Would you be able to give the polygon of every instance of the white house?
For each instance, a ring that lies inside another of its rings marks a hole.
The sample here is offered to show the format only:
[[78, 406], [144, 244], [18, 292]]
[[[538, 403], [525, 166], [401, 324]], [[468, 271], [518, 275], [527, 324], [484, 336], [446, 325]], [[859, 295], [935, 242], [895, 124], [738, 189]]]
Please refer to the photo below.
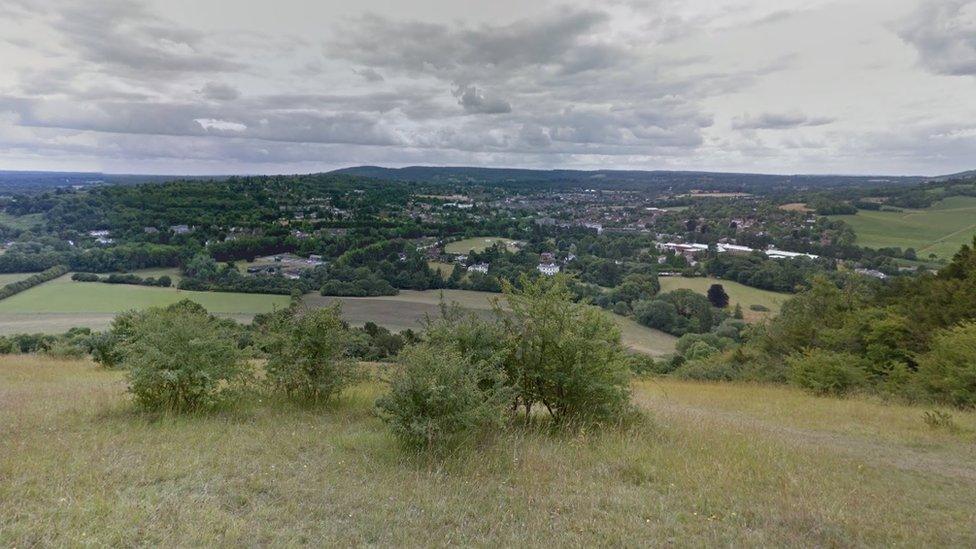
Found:
[[490, 265], [487, 263], [477, 263], [471, 265], [467, 267], [467, 271], [472, 272], [478, 272], [483, 274], [487, 274]]
[[560, 272], [560, 267], [553, 263], [540, 263], [537, 268], [541, 274], [548, 276], [552, 276]]

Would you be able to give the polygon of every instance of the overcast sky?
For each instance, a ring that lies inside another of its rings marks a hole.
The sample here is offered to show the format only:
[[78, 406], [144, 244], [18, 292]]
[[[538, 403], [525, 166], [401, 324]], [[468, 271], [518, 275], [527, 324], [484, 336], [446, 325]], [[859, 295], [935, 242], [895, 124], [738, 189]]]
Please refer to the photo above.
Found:
[[297, 173], [362, 164], [759, 171], [773, 173], [942, 174], [976, 168], [976, 0], [356, 0], [0, 0], [0, 169], [75, 170], [139, 173]]

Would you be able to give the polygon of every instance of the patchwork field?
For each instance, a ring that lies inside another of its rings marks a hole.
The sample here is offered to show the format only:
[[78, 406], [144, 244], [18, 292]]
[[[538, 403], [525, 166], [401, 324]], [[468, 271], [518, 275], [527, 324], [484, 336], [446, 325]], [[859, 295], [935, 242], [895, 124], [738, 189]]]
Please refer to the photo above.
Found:
[[948, 259], [964, 244], [969, 244], [976, 233], [976, 197], [955, 196], [948, 198], [922, 210], [906, 210], [902, 212], [892, 212], [861, 210], [855, 215], [831, 216], [849, 223], [857, 235], [857, 244], [874, 248], [897, 246], [903, 248], [915, 248], [919, 258], [926, 258], [931, 254]]
[[[69, 274], [0, 301], [0, 334], [28, 332], [59, 333], [76, 326], [104, 329], [115, 315], [122, 311], [170, 304], [183, 299], [190, 299], [206, 307], [210, 312], [248, 322], [255, 314], [289, 306], [289, 297], [272, 295], [181, 291], [174, 288], [145, 287], [132, 285], [76, 282], [70, 280]], [[157, 276], [141, 271], [141, 276]], [[162, 274], [170, 274], [165, 271], [158, 271]]]
[[516, 241], [506, 238], [496, 237], [474, 237], [446, 244], [444, 248], [446, 253], [459, 254], [466, 254], [472, 251], [480, 252], [497, 243], [503, 243], [511, 251], [517, 251], [517, 248], [512, 244]]
[[378, 382], [362, 383], [329, 408], [300, 408], [269, 397], [251, 399], [223, 412], [183, 417], [140, 415], [125, 397], [122, 372], [98, 370], [88, 361], [66, 362], [28, 356], [0, 356], [0, 546], [128, 546], [459, 545], [540, 547], [607, 546], [973, 547], [976, 543], [976, 413], [952, 412], [957, 431], [931, 429], [920, 419], [924, 409], [863, 400], [815, 398], [784, 387], [682, 383], [664, 379], [635, 383], [633, 397], [648, 419], [626, 430], [570, 432], [514, 427], [489, 442], [439, 458], [402, 451], [373, 412], [373, 400], [386, 389]]
[[[500, 298], [500, 294], [464, 290], [418, 291], [403, 290], [397, 296], [385, 296], [362, 298], [321, 296], [311, 293], [304, 298], [306, 304], [312, 307], [327, 306], [337, 301], [342, 304], [343, 317], [351, 324], [358, 325], [371, 321], [395, 331], [420, 328], [425, 315], [436, 317], [439, 313], [442, 294], [446, 303], [454, 303], [484, 315], [490, 315], [493, 299]], [[625, 317], [610, 314], [620, 328], [624, 343], [631, 349], [656, 356], [669, 354], [674, 351], [676, 339], [668, 334], [645, 327]]]
[[[705, 295], [712, 284], [721, 284], [730, 298], [730, 307], [734, 308], [736, 303], [741, 304], [746, 321], [754, 321], [778, 314], [783, 302], [790, 298], [789, 294], [775, 292], [749, 287], [733, 281], [722, 280], [710, 277], [660, 277], [661, 291], [665, 292], [680, 289], [689, 289]], [[769, 312], [756, 312], [749, 309], [749, 305], [761, 305], [769, 308]]]

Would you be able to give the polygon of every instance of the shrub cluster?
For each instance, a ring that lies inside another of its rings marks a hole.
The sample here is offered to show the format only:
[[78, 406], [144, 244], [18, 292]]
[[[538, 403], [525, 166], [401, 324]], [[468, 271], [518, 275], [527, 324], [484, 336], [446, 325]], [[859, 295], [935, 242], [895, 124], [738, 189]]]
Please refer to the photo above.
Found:
[[511, 420], [521, 411], [527, 420], [534, 418], [534, 409], [543, 410], [556, 424], [612, 422], [624, 418], [629, 409], [629, 378], [631, 361], [623, 348], [617, 327], [600, 309], [575, 303], [564, 277], [531, 279], [522, 276], [517, 287], [506, 284], [505, 297], [509, 310], [497, 308], [494, 319], [484, 319], [445, 308], [439, 320], [428, 323], [423, 343], [409, 347], [404, 353], [402, 363], [391, 381], [391, 392], [377, 403], [381, 416], [408, 445], [433, 446], [480, 433], [504, 420], [507, 409]]
[[104, 277], [91, 273], [79, 272], [72, 275], [71, 280], [81, 282], [99, 282], [111, 284], [124, 284], [148, 286], [168, 287], [172, 286], [172, 279], [167, 275], [163, 275], [157, 278], [153, 277], [149, 277], [143, 278], [137, 275], [129, 273], [125, 274], [114, 273]]

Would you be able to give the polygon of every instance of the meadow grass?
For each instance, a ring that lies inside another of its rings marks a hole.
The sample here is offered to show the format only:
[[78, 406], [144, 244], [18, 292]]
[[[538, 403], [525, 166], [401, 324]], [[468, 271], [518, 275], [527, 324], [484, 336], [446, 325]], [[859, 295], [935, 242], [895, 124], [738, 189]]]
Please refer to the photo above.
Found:
[[[733, 281], [723, 280], [711, 277], [660, 277], [661, 291], [666, 292], [681, 289], [689, 289], [705, 295], [712, 284], [721, 284], [730, 298], [729, 303], [730, 311], [737, 303], [741, 305], [745, 319], [751, 321], [757, 320], [778, 314], [783, 303], [792, 296], [789, 294], [753, 288]], [[749, 305], [761, 305], [769, 309], [768, 313], [749, 310]]]
[[0, 301], [0, 313], [117, 313], [125, 310], [168, 305], [184, 299], [189, 299], [202, 305], [213, 313], [246, 313], [253, 314], [272, 311], [275, 307], [286, 307], [289, 302], [289, 296], [216, 292], [202, 292], [180, 291], [174, 287], [168, 288], [140, 286], [136, 285], [81, 282], [72, 281], [69, 274]]
[[[257, 314], [289, 306], [290, 297], [280, 295], [182, 291], [175, 288], [150, 287], [124, 284], [89, 283], [71, 281], [70, 274], [29, 289], [0, 301], [0, 334], [27, 333], [62, 333], [73, 327], [87, 327], [97, 331], [106, 329], [116, 314], [126, 310], [168, 305], [184, 299], [189, 299], [202, 305], [215, 315], [232, 318], [240, 322], [248, 322]], [[142, 277], [167, 274], [177, 280], [178, 272], [172, 268], [134, 271]]]
[[466, 254], [472, 251], [481, 252], [493, 245], [499, 242], [505, 244], [510, 251], [515, 251], [512, 239], [500, 237], [473, 237], [446, 244], [444, 248], [446, 253], [461, 254]]
[[[885, 407], [869, 401], [811, 398], [788, 389], [735, 385], [718, 386], [662, 381], [636, 383], [635, 400], [648, 419], [624, 430], [559, 432], [521, 426], [440, 457], [402, 450], [372, 411], [372, 402], [384, 389], [377, 381], [358, 385], [332, 406], [305, 409], [262, 394], [219, 412], [181, 417], [138, 414], [124, 394], [123, 374], [100, 370], [87, 361], [69, 362], [13, 355], [0, 361], [0, 545], [377, 545], [587, 546], [591, 545], [972, 546], [975, 542], [976, 479], [948, 468], [889, 461], [889, 456], [918, 450], [913, 420], [890, 425], [890, 436], [877, 436], [892, 416], [918, 417], [919, 408]], [[971, 434], [939, 434], [922, 449], [936, 460], [952, 461], [974, 449]], [[822, 434], [845, 437], [846, 444], [819, 444]], [[972, 414], [956, 414], [967, 430], [975, 424]], [[838, 421], [865, 425], [836, 433]], [[792, 415], [776, 411], [795, 404]]]
[[976, 197], [954, 196], [940, 201], [928, 208], [919, 210], [905, 210], [901, 212], [861, 210], [855, 215], [831, 216], [849, 224], [855, 231], [858, 245], [875, 248], [888, 247], [914, 248], [919, 258], [926, 258], [933, 253], [939, 257], [949, 258], [964, 244], [969, 244], [976, 233]]

